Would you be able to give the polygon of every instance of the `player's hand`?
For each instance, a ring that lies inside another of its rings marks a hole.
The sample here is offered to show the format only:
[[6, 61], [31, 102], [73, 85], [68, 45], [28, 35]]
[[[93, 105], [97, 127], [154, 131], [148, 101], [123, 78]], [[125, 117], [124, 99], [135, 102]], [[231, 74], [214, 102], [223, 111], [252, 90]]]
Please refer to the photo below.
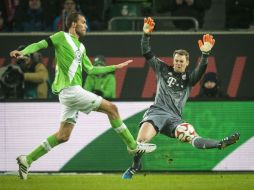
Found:
[[129, 63], [133, 62], [133, 60], [128, 60], [124, 62], [117, 65], [115, 65], [116, 69], [120, 69], [127, 66]]
[[212, 35], [206, 34], [204, 35], [203, 36], [203, 43], [202, 40], [199, 40], [198, 43], [199, 47], [202, 52], [202, 53], [207, 54], [209, 54], [215, 43], [215, 40], [214, 40]]
[[23, 57], [23, 53], [21, 51], [15, 50], [10, 52], [10, 56], [13, 57], [18, 58], [19, 57]]
[[153, 31], [155, 24], [154, 20], [150, 17], [146, 18], [144, 18], [143, 32], [146, 34], [149, 34]]

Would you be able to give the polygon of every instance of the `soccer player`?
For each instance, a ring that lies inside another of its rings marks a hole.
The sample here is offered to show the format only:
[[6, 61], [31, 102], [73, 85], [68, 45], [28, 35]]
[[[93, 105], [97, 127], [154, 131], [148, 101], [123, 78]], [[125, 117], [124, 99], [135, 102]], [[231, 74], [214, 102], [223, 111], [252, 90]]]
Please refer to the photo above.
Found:
[[[190, 74], [187, 70], [189, 63], [189, 53], [184, 49], [175, 50], [173, 54], [173, 66], [169, 66], [155, 56], [151, 50], [150, 43], [151, 34], [154, 28], [155, 24], [152, 18], [149, 17], [144, 19], [144, 24], [143, 29], [144, 33], [142, 37], [141, 44], [142, 53], [146, 60], [156, 73], [157, 81], [157, 90], [154, 103], [150, 107], [144, 114], [143, 119], [140, 123], [140, 129], [137, 138], [137, 142], [148, 142], [160, 132], [160, 133], [172, 138], [176, 138], [182, 141], [182, 132], [185, 131], [189, 124], [183, 123], [182, 116], [182, 110], [186, 102], [192, 87], [200, 80], [207, 67], [208, 57], [215, 43], [214, 37], [206, 33], [203, 37], [203, 40], [198, 40], [199, 47], [202, 53], [201, 59], [199, 64]], [[200, 137], [193, 130], [192, 133], [186, 135], [190, 138], [184, 139], [195, 147], [201, 149], [217, 148], [222, 149], [236, 142], [239, 138], [241, 134], [236, 133], [219, 141]], [[142, 153], [137, 152], [134, 156], [132, 165], [125, 172], [122, 177], [124, 179], [131, 179], [134, 174], [141, 168], [141, 161]]]
[[140, 152], [151, 152], [156, 149], [156, 145], [145, 143], [137, 143], [121, 119], [116, 106], [103, 98], [82, 88], [82, 68], [89, 74], [97, 74], [111, 72], [124, 67], [133, 60], [130, 60], [117, 65], [101, 67], [93, 67], [86, 53], [86, 50], [84, 46], [79, 40], [81, 36], [85, 35], [87, 27], [85, 17], [79, 13], [73, 13], [68, 16], [66, 24], [68, 29], [68, 33], [64, 32], [58, 32], [46, 39], [30, 45], [21, 51], [15, 50], [9, 53], [11, 57], [19, 57], [36, 52], [41, 49], [51, 46], [55, 47], [56, 65], [56, 72], [54, 81], [52, 85], [52, 91], [59, 95], [59, 99], [62, 109], [60, 129], [54, 134], [50, 136], [40, 145], [27, 155], [22, 155], [17, 158], [17, 160], [19, 167], [19, 174], [21, 179], [27, 179], [28, 170], [32, 163], [39, 158], [44, 155], [56, 146], [69, 140], [69, 138], [77, 120], [79, 111], [88, 114], [92, 111], [97, 111], [107, 114], [111, 125], [124, 141], [127, 146], [127, 148], [131, 153]]

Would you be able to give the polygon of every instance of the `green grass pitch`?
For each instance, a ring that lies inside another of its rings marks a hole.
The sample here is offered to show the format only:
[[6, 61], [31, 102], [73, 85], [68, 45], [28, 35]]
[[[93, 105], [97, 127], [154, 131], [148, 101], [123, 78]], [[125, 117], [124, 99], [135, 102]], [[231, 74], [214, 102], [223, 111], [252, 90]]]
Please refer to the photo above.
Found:
[[81, 189], [86, 190], [158, 190], [228, 190], [249, 190], [254, 188], [254, 173], [189, 173], [175, 173], [170, 173], [159, 174], [157, 173], [140, 174], [136, 175], [132, 180], [123, 180], [120, 173], [97, 175], [87, 175], [83, 174], [73, 175], [36, 175], [34, 174], [29, 176], [29, 179], [25, 181], [21, 180], [16, 176], [10, 175], [0, 175], [0, 190], [51, 190], [49, 189], [58, 190], [77, 190]]

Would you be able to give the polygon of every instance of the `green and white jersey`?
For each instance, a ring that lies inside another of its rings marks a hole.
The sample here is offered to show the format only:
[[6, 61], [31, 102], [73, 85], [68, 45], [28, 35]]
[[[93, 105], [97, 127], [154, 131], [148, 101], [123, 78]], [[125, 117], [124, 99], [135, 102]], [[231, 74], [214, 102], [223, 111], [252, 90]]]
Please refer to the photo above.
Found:
[[83, 70], [89, 74], [101, 74], [109, 72], [115, 71], [116, 67], [114, 65], [102, 67], [94, 67], [91, 63], [87, 55], [86, 54], [86, 50], [83, 44], [74, 36], [70, 34], [61, 31], [54, 34], [48, 39], [39, 41], [28, 46], [23, 50], [21, 52], [25, 55], [33, 53], [41, 49], [46, 48], [52, 43], [55, 49], [55, 54], [56, 72], [54, 81], [52, 85], [52, 92], [58, 94], [62, 89], [70, 86], [74, 86], [78, 85], [82, 87], [82, 72]]
[[63, 32], [59, 32], [49, 37], [50, 38], [55, 48], [55, 52], [56, 70], [55, 77], [54, 81], [52, 85], [52, 92], [57, 93], [62, 89], [69, 86], [73, 86], [78, 85], [82, 86], [82, 67], [85, 71], [89, 72], [93, 67], [89, 59], [86, 54], [86, 50], [84, 46], [77, 38], [72, 35], [68, 33]]

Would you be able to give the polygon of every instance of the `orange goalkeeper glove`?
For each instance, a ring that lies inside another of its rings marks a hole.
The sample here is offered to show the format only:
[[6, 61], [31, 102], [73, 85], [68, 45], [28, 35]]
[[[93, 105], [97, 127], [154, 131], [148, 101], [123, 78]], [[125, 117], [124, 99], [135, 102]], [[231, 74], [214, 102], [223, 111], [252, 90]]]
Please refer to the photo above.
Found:
[[144, 21], [143, 30], [145, 34], [150, 34], [153, 30], [155, 25], [154, 20], [150, 17], [146, 18], [144, 18]]
[[199, 40], [198, 43], [199, 47], [202, 52], [202, 53], [206, 54], [210, 54], [211, 50], [213, 47], [215, 43], [215, 40], [214, 40], [212, 35], [206, 34], [204, 35], [203, 36], [203, 43], [202, 40]]

